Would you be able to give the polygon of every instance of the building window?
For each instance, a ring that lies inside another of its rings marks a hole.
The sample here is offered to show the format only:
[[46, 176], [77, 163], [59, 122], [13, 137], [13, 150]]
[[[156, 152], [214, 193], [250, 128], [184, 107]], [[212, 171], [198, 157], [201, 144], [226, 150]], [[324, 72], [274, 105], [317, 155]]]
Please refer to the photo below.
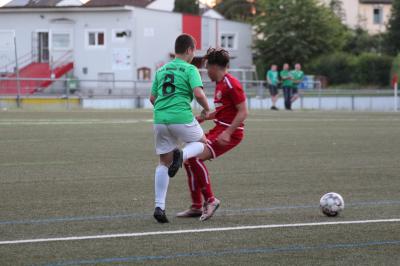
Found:
[[383, 20], [383, 12], [382, 8], [374, 8], [373, 11], [373, 23], [376, 24], [382, 24]]
[[236, 49], [236, 34], [231, 34], [223, 33], [222, 35], [221, 33], [220, 44], [221, 48], [228, 49]]
[[130, 36], [131, 38], [131, 31], [129, 30], [113, 30], [112, 37], [113, 42], [125, 42]]
[[87, 46], [92, 48], [99, 47], [105, 47], [105, 32], [103, 31], [88, 31], [87, 34]]
[[61, 49], [59, 50], [71, 49], [71, 34], [69, 33], [53, 33], [52, 38], [52, 44], [54, 49]]

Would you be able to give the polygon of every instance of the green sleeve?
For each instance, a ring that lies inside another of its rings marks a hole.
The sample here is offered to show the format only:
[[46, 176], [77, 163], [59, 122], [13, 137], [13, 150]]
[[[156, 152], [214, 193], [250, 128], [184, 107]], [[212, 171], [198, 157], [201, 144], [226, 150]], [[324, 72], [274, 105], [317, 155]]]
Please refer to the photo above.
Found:
[[193, 66], [190, 70], [188, 74], [189, 74], [189, 82], [191, 89], [193, 89], [197, 87], [203, 87], [203, 85], [200, 74], [197, 68]]
[[157, 73], [156, 73], [152, 86], [151, 94], [155, 97], [159, 96], [157, 95], [158, 85]]
[[303, 81], [304, 77], [304, 72], [299, 72], [298, 76], [297, 74], [296, 76], [296, 80], [299, 84], [300, 83]]

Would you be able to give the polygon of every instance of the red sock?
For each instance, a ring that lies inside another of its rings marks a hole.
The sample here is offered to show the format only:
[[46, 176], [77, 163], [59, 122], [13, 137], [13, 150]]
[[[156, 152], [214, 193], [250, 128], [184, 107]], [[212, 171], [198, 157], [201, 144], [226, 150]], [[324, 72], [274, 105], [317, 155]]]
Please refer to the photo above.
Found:
[[212, 191], [208, 170], [204, 162], [196, 158], [192, 158], [188, 160], [188, 162], [197, 182], [198, 183], [204, 198], [206, 202], [212, 202], [214, 199], [214, 195]]
[[192, 169], [191, 170], [191, 166], [187, 163], [184, 163], [188, 179], [188, 184], [192, 200], [192, 206], [190, 207], [198, 209], [202, 208], [202, 198], [201, 189], [196, 179]]

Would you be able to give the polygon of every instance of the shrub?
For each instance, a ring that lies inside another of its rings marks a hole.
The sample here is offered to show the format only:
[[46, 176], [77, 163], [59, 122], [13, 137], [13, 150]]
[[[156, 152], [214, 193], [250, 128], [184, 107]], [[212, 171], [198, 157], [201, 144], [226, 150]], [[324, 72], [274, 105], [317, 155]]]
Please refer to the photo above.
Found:
[[392, 58], [388, 56], [368, 53], [358, 56], [356, 64], [355, 81], [361, 84], [366, 85], [373, 85], [371, 84], [377, 85], [388, 86], [390, 83], [390, 76], [392, 64]]
[[356, 61], [355, 56], [345, 53], [332, 53], [334, 54], [325, 55], [321, 56], [315, 60], [310, 64], [307, 65], [306, 72], [327, 77], [328, 83], [333, 85], [349, 83], [353, 82], [353, 75], [355, 68], [355, 63]]

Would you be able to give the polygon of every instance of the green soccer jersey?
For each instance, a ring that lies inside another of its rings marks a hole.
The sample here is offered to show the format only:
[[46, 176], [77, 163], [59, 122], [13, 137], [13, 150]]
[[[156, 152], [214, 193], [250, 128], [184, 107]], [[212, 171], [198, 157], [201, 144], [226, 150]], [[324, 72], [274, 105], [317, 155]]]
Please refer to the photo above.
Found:
[[291, 73], [289, 70], [282, 70], [280, 73], [280, 74], [282, 81], [282, 86], [285, 87], [293, 87], [293, 81], [292, 79], [288, 79], [289, 77], [292, 78]]
[[293, 78], [293, 85], [296, 87], [298, 87], [301, 82], [303, 81], [304, 77], [304, 72], [300, 70], [295, 70], [291, 71], [291, 74]]
[[276, 71], [269, 70], [267, 73], [267, 77], [270, 81], [270, 83], [269, 84], [277, 86], [279, 81], [278, 72]]
[[198, 70], [195, 66], [190, 64], [183, 60], [176, 58], [159, 69], [156, 73], [155, 79], [152, 86], [152, 94], [156, 99], [154, 106], [154, 124], [184, 124], [192, 122], [194, 118], [191, 107], [191, 103], [193, 99], [193, 89], [197, 87], [204, 87]]

